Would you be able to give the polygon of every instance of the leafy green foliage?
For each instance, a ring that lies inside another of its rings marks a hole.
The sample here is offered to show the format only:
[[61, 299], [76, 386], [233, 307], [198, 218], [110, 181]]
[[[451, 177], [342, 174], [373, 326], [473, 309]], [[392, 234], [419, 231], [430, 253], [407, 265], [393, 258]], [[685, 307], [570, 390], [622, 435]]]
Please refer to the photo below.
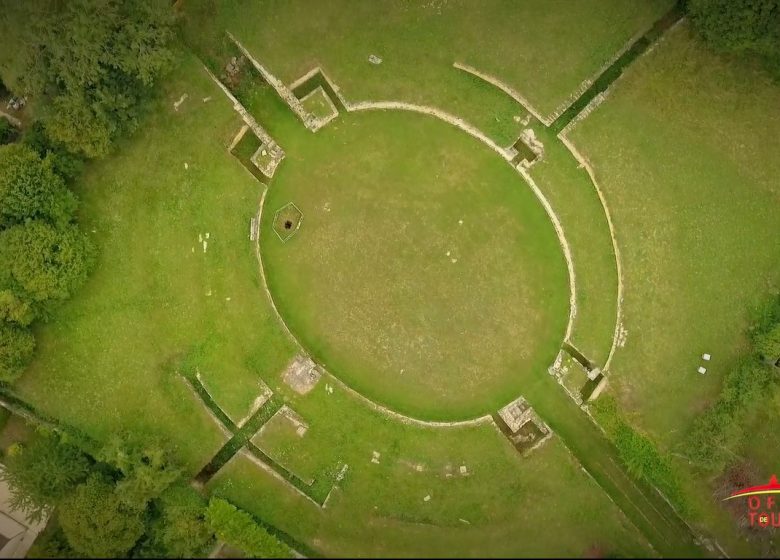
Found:
[[26, 131], [22, 139], [22, 142], [36, 152], [40, 157], [45, 159], [50, 162], [53, 169], [60, 176], [67, 180], [71, 180], [77, 176], [82, 170], [84, 162], [82, 157], [68, 150], [62, 143], [52, 140], [48, 135], [42, 122], [36, 120]]
[[251, 557], [268, 558], [288, 558], [293, 556], [290, 549], [262, 527], [256, 523], [250, 514], [240, 510], [225, 500], [218, 498], [212, 498], [207, 509], [207, 519], [219, 539], [239, 548]]
[[181, 469], [173, 463], [169, 451], [154, 441], [141, 444], [126, 434], [115, 437], [99, 451], [95, 460], [69, 442], [66, 436], [51, 431], [41, 431], [39, 436], [26, 445], [13, 444], [7, 460], [4, 477], [13, 489], [12, 503], [27, 511], [36, 519], [55, 508], [61, 529], [52, 529], [51, 534], [33, 553], [47, 557], [97, 556], [126, 556], [131, 550], [134, 557], [189, 557], [203, 555], [213, 542], [214, 534], [206, 520], [206, 501], [185, 483], [173, 484], [181, 475]]
[[187, 558], [205, 556], [214, 541], [214, 534], [206, 520], [206, 500], [190, 487], [179, 483], [167, 489], [155, 503], [155, 514], [148, 531], [149, 539], [141, 548], [139, 555], [145, 557], [164, 557]]
[[11, 323], [21, 326], [27, 326], [31, 323], [35, 316], [34, 311], [30, 303], [20, 298], [9, 289], [0, 290], [0, 321]]
[[0, 145], [9, 143], [14, 141], [18, 133], [16, 129], [7, 119], [0, 117]]
[[[139, 110], [139, 104], [158, 77], [172, 62], [173, 55], [168, 46], [173, 37], [171, 11], [165, 3], [146, 0], [74, 0], [67, 2], [38, 2], [35, 6], [11, 10], [11, 32], [24, 33], [22, 42], [27, 69], [14, 89], [51, 98], [51, 105], [44, 118], [46, 129], [52, 139], [60, 142], [72, 151], [90, 157], [102, 156], [109, 151], [112, 142], [120, 133], [134, 129]], [[20, 26], [24, 31], [13, 31]]]
[[174, 462], [168, 450], [153, 441], [139, 442], [124, 434], [113, 438], [109, 442], [99, 454], [98, 458], [120, 471], [123, 476], [117, 483], [116, 491], [121, 500], [130, 507], [144, 508], [150, 500], [159, 496], [169, 486], [181, 476], [182, 471]]
[[56, 433], [44, 432], [27, 444], [14, 446], [5, 463], [6, 467], [2, 475], [3, 480], [8, 482], [12, 492], [12, 504], [28, 513], [33, 520], [41, 519], [44, 513], [56, 504], [87, 478], [90, 466], [89, 458], [75, 446], [63, 440]]
[[52, 162], [47, 159], [43, 159], [29, 147], [21, 144], [15, 144], [0, 147], [0, 230], [33, 219], [45, 220], [59, 226], [69, 223], [72, 219], [77, 206], [76, 197], [66, 188], [63, 180], [53, 169]]
[[22, 297], [36, 303], [45, 304], [51, 300], [63, 300], [69, 297], [85, 280], [93, 259], [92, 247], [85, 235], [75, 226], [69, 225], [58, 228], [40, 220], [33, 220], [0, 232], [0, 286], [6, 286]]
[[687, 511], [688, 505], [685, 499], [680, 482], [669, 459], [661, 454], [653, 442], [646, 436], [638, 432], [625, 421], [618, 410], [617, 403], [613, 397], [604, 396], [591, 405], [591, 410], [594, 416], [617, 448], [620, 459], [634, 476], [645, 480], [660, 490], [675, 507], [682, 512]]
[[35, 339], [28, 329], [17, 326], [10, 323], [0, 322], [0, 381], [7, 382], [14, 382], [32, 359], [35, 346]]
[[58, 525], [52, 528], [50, 523], [44, 531], [37, 538], [27, 554], [27, 558], [81, 558], [82, 555], [73, 550], [69, 544], [62, 528]]
[[72, 222], [77, 206], [77, 199], [67, 188], [63, 179], [54, 169], [54, 159], [47, 154], [44, 158], [27, 144], [0, 145], [0, 380], [11, 383], [19, 376], [32, 358], [34, 339], [26, 327], [42, 312], [48, 312], [52, 302], [64, 300], [84, 281], [92, 259], [91, 244]]
[[776, 0], [688, 0], [687, 9], [694, 26], [707, 42], [721, 50], [756, 55], [768, 60], [775, 70], [780, 71], [780, 2]]
[[115, 487], [109, 482], [97, 475], [92, 475], [87, 481], [81, 484], [61, 500], [58, 510], [60, 523], [70, 545], [76, 551], [90, 557], [125, 557], [143, 534], [144, 528], [141, 510], [127, 507], [115, 492]]
[[771, 329], [756, 336], [755, 341], [756, 351], [765, 359], [772, 363], [777, 363], [780, 359], [780, 322]]

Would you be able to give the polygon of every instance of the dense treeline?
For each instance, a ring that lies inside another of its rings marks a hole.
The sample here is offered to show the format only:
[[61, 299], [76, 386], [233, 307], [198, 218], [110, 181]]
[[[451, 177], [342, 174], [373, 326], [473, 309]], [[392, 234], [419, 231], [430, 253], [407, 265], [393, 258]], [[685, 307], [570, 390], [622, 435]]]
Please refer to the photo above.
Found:
[[92, 245], [84, 233], [79, 230], [75, 220], [78, 201], [66, 185], [65, 179], [56, 167], [74, 167], [74, 163], [63, 163], [70, 160], [49, 151], [48, 142], [31, 133], [31, 143], [25, 142], [0, 146], [0, 382], [13, 382], [22, 372], [34, 355], [34, 338], [29, 328], [35, 319], [48, 317], [56, 306], [70, 297], [85, 280], [93, 259]]
[[[0, 382], [14, 382], [32, 359], [35, 343], [30, 327], [34, 320], [49, 317], [55, 306], [70, 297], [85, 280], [93, 259], [92, 245], [76, 224], [77, 199], [65, 184], [77, 177], [86, 158], [107, 154], [115, 138], [135, 127], [142, 103], [161, 74], [172, 63], [172, 14], [169, 4], [152, 0], [74, 0], [67, 2], [36, 0], [28, 2], [4, 2], [0, 11], [0, 34], [5, 45], [13, 45], [12, 56], [17, 71], [4, 78], [2, 89], [33, 98], [39, 118], [22, 133], [20, 142], [0, 147]], [[0, 119], [0, 145], [19, 140], [20, 132], [5, 119]]]
[[688, 437], [688, 456], [699, 466], [712, 472], [722, 472], [737, 457], [746, 427], [745, 422], [751, 408], [762, 402], [777, 387], [780, 377], [780, 294], [763, 309], [749, 332], [750, 346], [749, 352], [727, 373], [720, 395], [716, 402], [697, 418]]
[[13, 492], [12, 503], [28, 512], [35, 519], [55, 511], [55, 521], [36, 544], [32, 553], [43, 557], [118, 557], [130, 555], [137, 557], [190, 557], [204, 554], [213, 543], [213, 532], [208, 528], [205, 517], [206, 500], [182, 481], [182, 472], [165, 448], [149, 439], [142, 443], [125, 436], [114, 438], [93, 457], [85, 453], [64, 435], [50, 431], [40, 431], [28, 444], [12, 446], [5, 460], [4, 478], [9, 482]]
[[695, 29], [709, 43], [719, 50], [756, 57], [762, 60], [776, 76], [780, 78], [780, 0], [687, 0], [686, 5], [687, 11]]

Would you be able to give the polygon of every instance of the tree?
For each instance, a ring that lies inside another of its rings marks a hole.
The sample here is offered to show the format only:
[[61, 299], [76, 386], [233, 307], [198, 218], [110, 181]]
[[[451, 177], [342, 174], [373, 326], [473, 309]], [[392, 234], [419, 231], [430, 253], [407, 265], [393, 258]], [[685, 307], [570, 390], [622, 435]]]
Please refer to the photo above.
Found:
[[64, 180], [54, 171], [51, 160], [43, 159], [29, 147], [21, 144], [13, 144], [0, 147], [0, 230], [33, 219], [45, 220], [55, 225], [65, 225], [71, 221], [77, 206], [76, 197], [66, 188]]
[[28, 329], [4, 322], [0, 322], [0, 381], [8, 383], [15, 381], [28, 365], [32, 358], [35, 346], [35, 339]]
[[66, 149], [62, 143], [54, 141], [49, 137], [42, 122], [36, 120], [25, 132], [21, 142], [28, 146], [42, 158], [47, 159], [55, 172], [66, 180], [72, 180], [81, 172], [84, 162], [82, 158]]
[[181, 476], [182, 472], [178, 465], [174, 462], [168, 450], [154, 440], [141, 442], [132, 438], [126, 433], [111, 439], [98, 455], [99, 459], [119, 470], [123, 476], [117, 483], [117, 494], [124, 503], [131, 507], [144, 508], [149, 501], [161, 495], [163, 491]]
[[21, 225], [16, 225], [0, 233], [0, 286], [5, 286], [21, 297], [40, 304], [45, 304], [51, 300], [63, 300], [69, 297], [85, 280], [92, 261], [92, 246], [84, 235], [73, 224], [58, 228], [40, 220], [33, 220]]
[[43, 119], [51, 139], [62, 142], [71, 151], [94, 157], [106, 154], [112, 141], [121, 133], [133, 129], [139, 112], [139, 105], [157, 79], [171, 64], [173, 57], [169, 44], [173, 38], [171, 9], [164, 3], [151, 0], [72, 0], [63, 3], [51, 0], [44, 2], [31, 2], [29, 7], [14, 7], [6, 17], [9, 21], [3, 30], [13, 44], [21, 47], [17, 56], [27, 68], [15, 85], [15, 90], [51, 98], [52, 104]]
[[90, 466], [89, 458], [75, 446], [63, 441], [59, 435], [51, 432], [42, 432], [28, 444], [14, 446], [11, 453], [6, 457], [2, 479], [9, 483], [12, 493], [11, 502], [13, 506], [27, 512], [32, 519], [39, 520], [49, 509], [57, 504], [80, 483], [86, 479]]
[[688, 0], [687, 9], [694, 27], [705, 40], [720, 50], [748, 54], [757, 55], [769, 61], [775, 69], [780, 69], [780, 0]]
[[76, 551], [88, 557], [126, 557], [144, 532], [141, 510], [126, 507], [115, 492], [113, 485], [96, 475], [92, 475], [87, 481], [79, 485], [61, 501], [58, 509], [59, 521], [70, 545]]

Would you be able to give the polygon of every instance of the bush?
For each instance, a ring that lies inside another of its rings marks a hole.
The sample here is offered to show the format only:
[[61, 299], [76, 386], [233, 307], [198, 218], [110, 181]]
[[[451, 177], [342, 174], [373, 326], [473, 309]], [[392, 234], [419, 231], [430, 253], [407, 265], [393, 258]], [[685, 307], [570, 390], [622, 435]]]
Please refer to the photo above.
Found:
[[49, 138], [41, 121], [35, 121], [25, 133], [22, 139], [23, 144], [29, 147], [41, 157], [47, 159], [51, 164], [54, 171], [66, 180], [73, 180], [82, 170], [84, 165], [84, 161], [80, 156], [69, 151], [64, 145]]
[[777, 364], [780, 360], [780, 322], [771, 329], [756, 335], [755, 340], [755, 344], [756, 350], [761, 357], [772, 364]]
[[212, 498], [207, 509], [207, 518], [213, 530], [219, 539], [242, 550], [250, 557], [269, 558], [292, 558], [292, 551], [284, 544], [255, 522], [251, 515], [238, 509], [227, 501], [219, 498]]
[[35, 339], [28, 329], [16, 326], [9, 323], [0, 322], [0, 381], [7, 383], [15, 381], [21, 374], [32, 359], [35, 346]]
[[111, 439], [107, 445], [98, 453], [98, 458], [120, 471], [122, 475], [116, 486], [117, 494], [126, 505], [137, 508], [145, 508], [148, 502], [158, 496], [182, 475], [182, 471], [174, 462], [168, 450], [156, 441], [137, 442], [127, 434], [122, 434]]
[[57, 526], [52, 529], [51, 524], [38, 536], [27, 554], [27, 558], [82, 558], [82, 555], [73, 550], [70, 546], [64, 533], [61, 527]]
[[28, 326], [36, 316], [30, 303], [20, 298], [9, 289], [0, 290], [0, 322], [4, 322], [13, 323], [19, 326]]
[[155, 503], [155, 514], [149, 528], [147, 541], [139, 551], [139, 556], [151, 558], [156, 557], [189, 558], [206, 556], [214, 541], [214, 533], [206, 520], [206, 500], [190, 487], [182, 484], [169, 487]]
[[651, 440], [631, 427], [621, 416], [614, 398], [605, 395], [591, 405], [591, 411], [617, 449], [620, 458], [632, 475], [645, 481], [654, 486], [663, 493], [670, 502], [682, 513], [688, 512], [688, 504], [677, 476], [668, 457], [662, 455]]

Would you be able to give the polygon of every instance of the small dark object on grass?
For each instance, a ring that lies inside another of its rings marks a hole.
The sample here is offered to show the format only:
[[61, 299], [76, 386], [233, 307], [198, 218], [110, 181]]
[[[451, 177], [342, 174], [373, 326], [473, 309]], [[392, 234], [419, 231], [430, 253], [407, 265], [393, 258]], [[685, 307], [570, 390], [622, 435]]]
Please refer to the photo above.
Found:
[[292, 225], [293, 225], [292, 222], [293, 221], [287, 220], [284, 225], [285, 229], [291, 229]]

